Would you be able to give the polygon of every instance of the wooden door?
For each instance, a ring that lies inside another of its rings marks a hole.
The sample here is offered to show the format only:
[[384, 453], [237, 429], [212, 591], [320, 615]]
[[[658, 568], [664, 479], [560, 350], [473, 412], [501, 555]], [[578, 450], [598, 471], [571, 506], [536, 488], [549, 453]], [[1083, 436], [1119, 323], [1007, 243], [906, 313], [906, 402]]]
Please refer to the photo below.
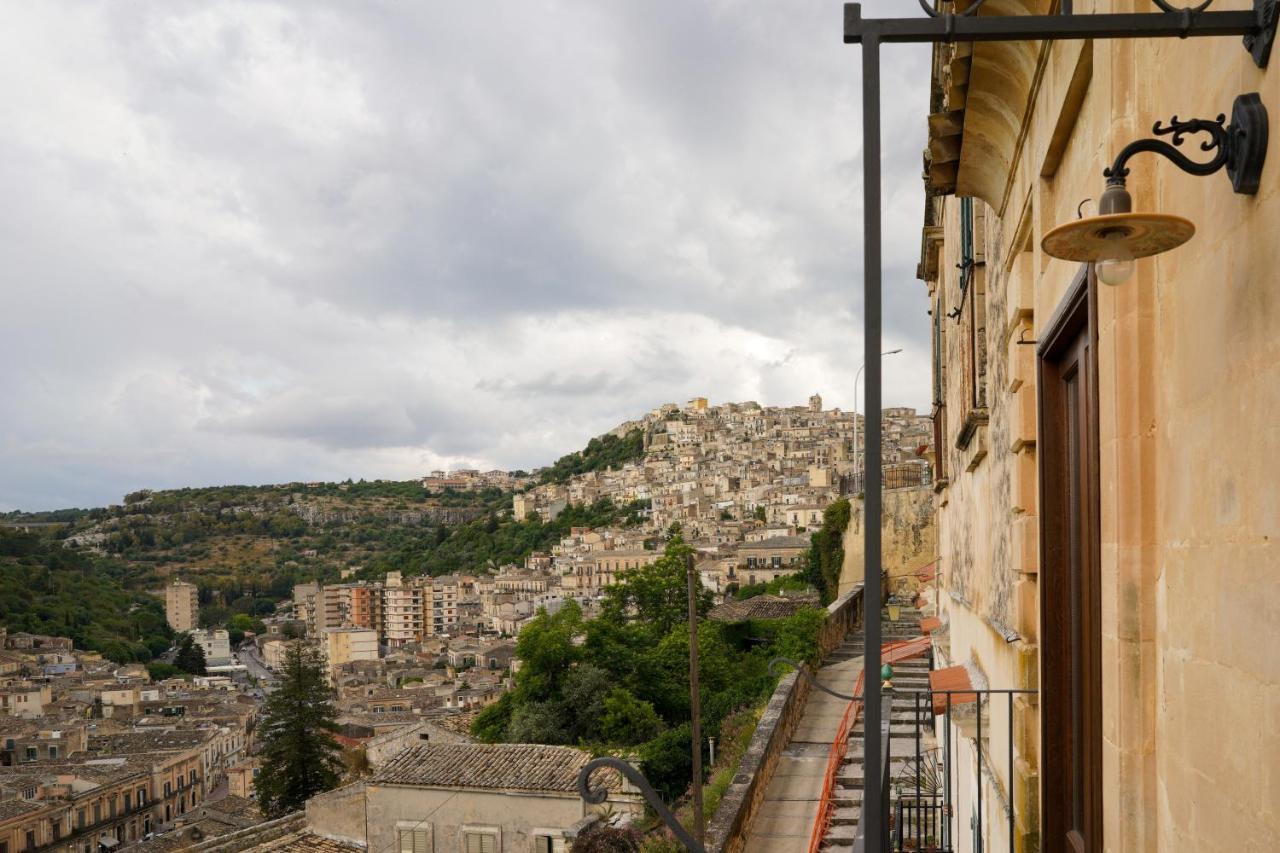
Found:
[[1100, 548], [1095, 283], [1091, 271], [1082, 270], [1042, 337], [1038, 346], [1040, 393], [1038, 453], [1040, 469], [1041, 524], [1040, 622], [1041, 626], [1041, 761], [1043, 838], [1046, 852], [1095, 853], [1102, 850]]

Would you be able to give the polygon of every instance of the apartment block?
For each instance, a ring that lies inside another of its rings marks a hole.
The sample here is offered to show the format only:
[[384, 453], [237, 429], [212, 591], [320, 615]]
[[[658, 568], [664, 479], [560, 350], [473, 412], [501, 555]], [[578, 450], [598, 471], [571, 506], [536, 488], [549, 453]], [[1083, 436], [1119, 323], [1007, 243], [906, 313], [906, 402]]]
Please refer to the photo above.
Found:
[[458, 624], [458, 603], [460, 583], [456, 574], [434, 578], [431, 583], [429, 598], [424, 597], [425, 619], [425, 634], [438, 636], [452, 633]]
[[424, 606], [424, 588], [416, 582], [403, 580], [399, 572], [388, 573], [383, 591], [383, 636], [388, 646], [396, 647], [421, 641], [425, 631]]
[[166, 587], [166, 618], [169, 625], [175, 632], [189, 632], [196, 629], [199, 623], [198, 590], [196, 585], [175, 580], [172, 584]]
[[370, 629], [349, 627], [325, 628], [321, 633], [321, 650], [329, 670], [331, 681], [341, 665], [354, 661], [375, 661], [379, 659], [379, 645], [377, 632]]

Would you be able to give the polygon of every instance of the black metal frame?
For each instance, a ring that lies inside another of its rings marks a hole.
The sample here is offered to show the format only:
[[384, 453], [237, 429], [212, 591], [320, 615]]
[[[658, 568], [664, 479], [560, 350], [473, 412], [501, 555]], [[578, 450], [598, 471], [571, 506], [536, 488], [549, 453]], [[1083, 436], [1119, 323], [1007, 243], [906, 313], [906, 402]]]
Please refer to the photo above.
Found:
[[[1208, 11], [1213, 0], [1206, 0], [1194, 8], [1174, 8], [1165, 0], [1152, 0], [1160, 11], [1153, 13], [1072, 14], [1071, 0], [1060, 0], [1057, 15], [978, 15], [984, 0], [973, 0], [961, 14], [932, 9], [922, 0], [927, 18], [863, 18], [860, 2], [844, 4], [843, 42], [862, 45], [864, 275], [866, 394], [865, 412], [882, 409], [881, 337], [882, 327], [880, 52], [881, 44], [1094, 39], [1240, 37], [1257, 67], [1267, 66], [1280, 12], [1277, 0], [1254, 0], [1251, 11]], [[865, 537], [864, 592], [867, 600], [864, 672], [879, 673], [882, 636], [880, 612], [882, 562], [880, 537], [882, 518], [880, 470], [882, 437], [878, 418], [869, 418], [865, 439], [864, 470], [865, 493], [864, 520]], [[881, 769], [868, 759], [865, 766], [862, 833], [888, 842], [888, 814]], [[868, 678], [865, 685], [865, 756], [881, 753], [881, 687], [878, 678]]]

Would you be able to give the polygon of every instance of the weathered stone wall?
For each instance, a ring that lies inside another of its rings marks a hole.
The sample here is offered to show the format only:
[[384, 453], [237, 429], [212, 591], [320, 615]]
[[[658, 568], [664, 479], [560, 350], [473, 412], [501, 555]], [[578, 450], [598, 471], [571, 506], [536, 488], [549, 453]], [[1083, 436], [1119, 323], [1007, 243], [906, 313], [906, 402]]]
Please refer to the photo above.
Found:
[[[793, 671], [780, 680], [759, 722], [732, 782], [707, 827], [705, 849], [711, 853], [735, 853], [743, 849], [752, 819], [767, 790], [779, 756], [788, 743], [802, 715], [810, 689], [810, 680]], [[858, 585], [827, 607], [827, 617], [819, 637], [819, 645], [823, 656], [839, 645], [847, 634], [856, 629], [862, 619], [862, 589]]]
[[[1276, 270], [1280, 265], [1280, 182], [1274, 173], [1280, 141], [1273, 131], [1267, 168], [1257, 196], [1235, 195], [1224, 176], [1191, 177], [1159, 157], [1142, 155], [1130, 162], [1134, 208], [1181, 215], [1194, 220], [1197, 234], [1187, 246], [1139, 263], [1128, 283], [1097, 290], [1100, 463], [1104, 850], [1269, 850], [1280, 831], [1280, 679], [1274, 647], [1280, 628], [1277, 540], [1280, 535], [1280, 344]], [[1036, 675], [1027, 663], [1038, 642], [1039, 518], [1037, 514], [1035, 349], [1016, 342], [1040, 338], [1081, 265], [1052, 259], [1040, 249], [1041, 234], [1076, 217], [1081, 201], [1098, 197], [1104, 168], [1124, 144], [1148, 136], [1157, 118], [1228, 115], [1236, 94], [1257, 91], [1272, 116], [1280, 114], [1280, 74], [1257, 68], [1235, 38], [1032, 43], [1022, 46], [1035, 74], [1011, 73], [1012, 65], [975, 57], [967, 100], [972, 129], [1003, 133], [1012, 156], [971, 158], [992, 174], [963, 188], [987, 201], [984, 268], [989, 417], [981, 448], [956, 448], [964, 406], [968, 320], [946, 317], [961, 304], [954, 268], [959, 259], [957, 197], [943, 200], [943, 252], [936, 265], [941, 301], [947, 430], [939, 528], [944, 608], [953, 658], [978, 661], [994, 686], [1013, 686]], [[1036, 711], [1029, 707], [1016, 735], [1030, 781], [1038, 746]], [[1137, 0], [1098, 0], [1091, 12], [1148, 10]], [[993, 98], [1016, 83], [1018, 90], [998, 99], [1013, 111], [992, 108]]]
[[[887, 491], [883, 493], [882, 551], [883, 569], [888, 574], [891, 588], [895, 578], [909, 575], [933, 562], [937, 556], [938, 544], [932, 485]], [[851, 517], [842, 542], [844, 554], [840, 582], [841, 594], [863, 583], [865, 542], [864, 501], [851, 498]]]
[[308, 800], [305, 807], [307, 826], [315, 833], [333, 838], [343, 839], [362, 844], [367, 842], [366, 833], [367, 821], [366, 788], [365, 783], [359, 782], [316, 795]]

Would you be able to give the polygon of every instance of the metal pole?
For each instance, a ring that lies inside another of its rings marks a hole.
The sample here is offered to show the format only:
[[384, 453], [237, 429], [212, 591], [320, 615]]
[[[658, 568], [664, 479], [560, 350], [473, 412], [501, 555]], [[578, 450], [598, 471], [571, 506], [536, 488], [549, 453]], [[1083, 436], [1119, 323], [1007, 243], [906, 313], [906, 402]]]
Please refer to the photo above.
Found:
[[[865, 549], [864, 554], [865, 639], [864, 684], [864, 816], [868, 849], [882, 849], [885, 836], [882, 768], [878, 767], [881, 754], [881, 517], [881, 423], [878, 417], [865, 419], [864, 488]], [[864, 168], [864, 358], [867, 365], [865, 411], [882, 411], [881, 378], [881, 241], [880, 106], [879, 75], [880, 45], [877, 28], [869, 27], [862, 37], [863, 162]]]
[[[857, 416], [859, 411], [858, 402], [858, 390], [861, 377], [866, 365], [865, 361], [860, 365], [855, 377], [853, 404], [854, 418], [854, 444], [853, 448], [855, 455], [855, 464], [857, 461], [857, 455], [859, 451], [858, 444], [858, 427]], [[881, 353], [882, 356], [895, 354], [903, 352], [902, 348], [899, 348]]]
[[702, 786], [702, 773], [699, 671], [697, 587], [700, 583], [693, 555], [689, 554], [686, 559], [688, 592], [688, 614], [690, 641], [689, 662], [691, 712], [692, 774], [692, 798], [694, 826], [693, 834], [700, 846], [704, 843], [704, 824]]

